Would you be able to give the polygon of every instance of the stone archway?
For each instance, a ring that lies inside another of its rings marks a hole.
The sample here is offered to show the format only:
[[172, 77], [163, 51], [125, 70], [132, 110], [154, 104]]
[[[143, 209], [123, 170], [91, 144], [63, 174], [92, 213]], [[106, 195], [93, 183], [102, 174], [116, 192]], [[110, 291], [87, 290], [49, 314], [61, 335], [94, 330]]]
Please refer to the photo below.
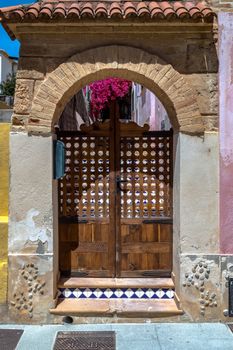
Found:
[[108, 76], [112, 76], [121, 77], [138, 82], [154, 92], [164, 105], [167, 111], [174, 129], [179, 129], [180, 131], [192, 134], [200, 133], [204, 131], [204, 123], [199, 111], [195, 92], [186, 81], [184, 77], [169, 64], [163, 61], [159, 57], [150, 54], [140, 49], [132, 47], [115, 45], [111, 46], [100, 47], [84, 51], [73, 56], [47, 76], [47, 77], [41, 85], [33, 101], [28, 124], [28, 128], [29, 132], [38, 133], [46, 133], [50, 132], [70, 98], [80, 89], [84, 86], [95, 80], [102, 79]]

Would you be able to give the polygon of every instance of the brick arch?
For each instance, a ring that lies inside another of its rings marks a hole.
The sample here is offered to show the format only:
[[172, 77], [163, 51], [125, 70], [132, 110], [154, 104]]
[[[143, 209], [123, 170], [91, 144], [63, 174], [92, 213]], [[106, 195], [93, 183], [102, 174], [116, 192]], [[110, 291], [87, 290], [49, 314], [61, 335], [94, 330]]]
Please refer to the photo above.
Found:
[[149, 89], [160, 99], [167, 111], [174, 129], [189, 133], [199, 133], [204, 131], [204, 124], [198, 106], [195, 92], [182, 75], [175, 70], [171, 65], [163, 61], [158, 57], [137, 48], [125, 46], [119, 46], [115, 45], [111, 46], [100, 47], [84, 51], [73, 56], [67, 61], [61, 64], [51, 73], [48, 76], [41, 85], [32, 103], [32, 107], [28, 123], [28, 128], [30, 132], [39, 132], [44, 133], [51, 132], [53, 126], [58, 120], [66, 104], [78, 90], [91, 82], [111, 76], [119, 77], [131, 80], [140, 83]]

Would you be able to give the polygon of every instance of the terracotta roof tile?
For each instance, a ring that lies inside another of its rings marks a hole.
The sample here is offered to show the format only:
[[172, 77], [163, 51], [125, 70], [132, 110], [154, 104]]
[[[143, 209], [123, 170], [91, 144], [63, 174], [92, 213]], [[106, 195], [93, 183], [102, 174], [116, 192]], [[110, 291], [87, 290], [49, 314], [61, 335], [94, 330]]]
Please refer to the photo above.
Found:
[[177, 1], [159, 1], [161, 2], [147, 1], [143, 2], [137, 1], [124, 1], [114, 0], [92, 1], [88, 2], [84, 0], [45, 0], [29, 5], [22, 5], [0, 8], [0, 19], [8, 31], [7, 23], [14, 22], [41, 21], [64, 20], [62, 21], [89, 19], [118, 19], [125, 20], [133, 18], [140, 18], [155, 21], [168, 20], [166, 21], [179, 20], [212, 21], [216, 15], [206, 2], [190, 1], [185, 2]]
[[39, 3], [37, 3], [35, 4], [31, 6], [30, 5], [27, 11], [24, 16], [25, 16], [25, 19], [30, 19], [32, 20], [38, 18], [39, 12], [40, 12], [40, 8], [41, 8]]
[[67, 18], [70, 19], [75, 18], [73, 19], [77, 18], [80, 18], [80, 7], [78, 3], [74, 3], [68, 8], [67, 13]]
[[175, 2], [174, 5], [174, 9], [176, 12], [178, 17], [182, 19], [187, 19], [191, 17], [188, 10], [184, 5], [182, 2]]
[[81, 9], [81, 14], [86, 14], [94, 19], [98, 13], [102, 13], [110, 19], [115, 11], [120, 14], [122, 18], [126, 18], [132, 15], [139, 17], [144, 13], [149, 14], [152, 19], [153, 17], [153, 13], [163, 13], [165, 18], [171, 18], [172, 13], [174, 18], [179, 18], [183, 17], [183, 14], [189, 14], [191, 18], [196, 12], [203, 18], [211, 16], [214, 18], [215, 14], [211, 8], [204, 2], [186, 2], [174, 1], [170, 2], [166, 1], [155, 2], [151, 1], [141, 2], [137, 1], [124, 1], [114, 2], [109, 0], [101, 2], [97, 1], [92, 1], [88, 2], [83, 0], [78, 1], [66, 0], [61, 1], [57, 0], [45, 0], [38, 3], [26, 6], [21, 5], [8, 7], [0, 9], [1, 17], [7, 20], [18, 18], [25, 21], [28, 18], [39, 18], [43, 13], [51, 19], [56, 18], [57, 14], [65, 20], [71, 13], [79, 17]]
[[123, 3], [123, 16], [124, 18], [137, 17], [137, 13], [135, 5], [131, 2], [127, 2]]
[[94, 5], [90, 2], [84, 2], [82, 7], [81, 14], [81, 18], [94, 18], [95, 16], [95, 12], [93, 6]]
[[149, 20], [150, 16], [150, 12], [148, 7], [146, 3], [144, 2], [139, 2], [137, 5], [137, 12], [139, 17], [148, 18]]
[[160, 7], [158, 3], [154, 2], [150, 2], [149, 4], [149, 8], [151, 15], [152, 19], [158, 18], [156, 19], [161, 19], [165, 18], [165, 16], [162, 9]]
[[122, 9], [120, 4], [116, 2], [114, 2], [110, 5], [109, 12], [109, 17], [112, 18], [122, 18]]
[[[48, 19], [52, 18], [54, 8], [53, 4], [45, 3], [47, 4], [42, 4], [41, 8], [39, 12], [38, 17], [41, 19]], [[27, 13], [27, 11], [24, 12]]]
[[60, 3], [56, 5], [53, 12], [53, 16], [56, 18], [62, 18], [66, 17], [66, 9], [64, 3]]
[[106, 18], [108, 17], [108, 13], [107, 6], [103, 3], [98, 3], [96, 7], [95, 13], [97, 18], [104, 17], [102, 18]]

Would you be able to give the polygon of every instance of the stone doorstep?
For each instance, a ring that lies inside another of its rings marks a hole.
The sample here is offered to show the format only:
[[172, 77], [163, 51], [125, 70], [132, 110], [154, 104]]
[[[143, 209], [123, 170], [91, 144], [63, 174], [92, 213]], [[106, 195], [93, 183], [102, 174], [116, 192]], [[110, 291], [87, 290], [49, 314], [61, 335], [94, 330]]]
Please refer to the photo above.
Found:
[[[55, 308], [50, 309], [50, 313], [56, 315], [89, 315], [103, 315], [111, 316], [113, 315], [135, 317], [164, 317], [175, 316], [183, 314], [183, 310], [180, 308], [176, 294], [175, 294], [174, 299], [103, 299], [79, 299], [77, 298], [57, 299], [57, 304]], [[58, 288], [139, 288], [143, 288], [174, 289], [174, 283], [172, 278], [62, 278], [58, 284]]]
[[175, 287], [172, 278], [88, 278], [73, 277], [69, 278], [61, 278], [58, 284], [58, 288], [138, 288], [157, 288], [174, 289]]
[[164, 317], [182, 315], [184, 311], [178, 308], [174, 299], [158, 300], [150, 300], [120, 299], [116, 300], [110, 299], [106, 300], [78, 299], [64, 299], [59, 302], [55, 309], [50, 309], [50, 313], [56, 315], [71, 315], [75, 316], [84, 315], [100, 315], [111, 316], [113, 315], [133, 317]]

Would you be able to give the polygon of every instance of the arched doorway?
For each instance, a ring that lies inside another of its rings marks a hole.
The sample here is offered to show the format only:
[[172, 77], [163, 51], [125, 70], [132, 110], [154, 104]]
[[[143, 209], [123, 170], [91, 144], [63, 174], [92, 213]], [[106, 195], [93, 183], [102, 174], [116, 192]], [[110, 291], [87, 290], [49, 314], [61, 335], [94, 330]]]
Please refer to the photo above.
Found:
[[[5, 24], [11, 35], [21, 39], [22, 45], [19, 72], [17, 76], [17, 89], [12, 127], [14, 131], [11, 135], [11, 177], [9, 244], [9, 303], [11, 316], [18, 321], [26, 315], [26, 310], [32, 309], [35, 322], [47, 322], [51, 320], [48, 316], [48, 309], [56, 299], [59, 279], [58, 259], [57, 204], [57, 182], [52, 180], [53, 168], [52, 148], [54, 137], [54, 126], [68, 101], [80, 88], [94, 80], [101, 79], [107, 76], [116, 76], [137, 81], [153, 91], [165, 105], [171, 119], [174, 130], [175, 147], [174, 186], [174, 253], [173, 271], [175, 275], [175, 286], [190, 319], [200, 319], [196, 301], [200, 298], [194, 285], [184, 287], [184, 280], [199, 259], [216, 259], [209, 254], [218, 255], [218, 244], [217, 175], [217, 166], [213, 159], [217, 157], [217, 136], [203, 132], [212, 130], [217, 120], [217, 97], [215, 80], [217, 71], [217, 65], [215, 25], [213, 21], [214, 13], [207, 7], [183, 5], [181, 10], [175, 7], [169, 10], [163, 6], [158, 11], [149, 6], [142, 11], [135, 8], [135, 13], [126, 8], [128, 4], [121, 4], [121, 18], [115, 20], [110, 3], [102, 13], [96, 5], [91, 9], [89, 5], [83, 3], [74, 10], [73, 6], [58, 9], [56, 4], [45, 11], [42, 3], [34, 8], [15, 8], [5, 9], [2, 14]], [[26, 283], [24, 267], [31, 273], [38, 269], [39, 281], [44, 280], [46, 286], [41, 295], [37, 294], [31, 299], [30, 291], [22, 288]], [[17, 305], [17, 290], [25, 290], [25, 298], [29, 297], [32, 308]], [[38, 214], [33, 225], [19, 231], [33, 208]], [[219, 292], [219, 273], [214, 273], [210, 287]], [[210, 216], [216, 217], [214, 222], [206, 225]], [[213, 319], [213, 309], [204, 319]], [[218, 315], [223, 304], [219, 301]], [[138, 303], [132, 302], [134, 311]], [[93, 21], [88, 18], [91, 10]], [[215, 183], [208, 181], [215, 176]], [[20, 175], [18, 165], [22, 163]], [[39, 239], [35, 245], [36, 233]], [[178, 34], [179, 40], [173, 40]]]
[[109, 76], [125, 78], [129, 80], [136, 81], [151, 90], [161, 101], [166, 108], [174, 130], [191, 134], [202, 133], [204, 129], [203, 117], [200, 113], [197, 101], [197, 95], [195, 91], [181, 74], [170, 65], [157, 56], [140, 49], [134, 47], [118, 45], [99, 47], [81, 52], [73, 56], [66, 62], [61, 64], [51, 73], [46, 78], [40, 86], [33, 100], [27, 127], [29, 132], [46, 134], [53, 129], [66, 105], [76, 92], [86, 85], [97, 79], [103, 79]]
[[[60, 130], [56, 133], [59, 140], [64, 143], [66, 151], [66, 158], [65, 175], [58, 182], [59, 204], [60, 270], [63, 276], [82, 277], [170, 277], [172, 268], [172, 164], [173, 134], [172, 130], [155, 130], [147, 124], [140, 125], [133, 120], [132, 114], [125, 117], [119, 109], [119, 104], [115, 101], [110, 103], [109, 113], [90, 125], [81, 124], [80, 130]], [[64, 129], [64, 125], [72, 129], [72, 123], [64, 119], [70, 115], [63, 113], [60, 125]]]
[[[51, 73], [46, 78], [40, 85], [33, 100], [27, 127], [29, 133], [33, 134], [33, 139], [39, 140], [38, 133], [47, 136], [48, 141], [52, 141], [51, 133], [69, 99], [85, 85], [96, 79], [102, 79], [108, 76], [121, 77], [134, 80], [148, 88], [158, 96], [166, 108], [172, 123], [175, 132], [181, 131], [194, 134], [203, 130], [202, 118], [199, 111], [196, 99], [196, 94], [185, 80], [171, 65], [167, 64], [155, 56], [135, 48], [116, 46], [112, 46], [84, 51], [70, 58], [67, 62], [63, 63]], [[59, 300], [64, 297], [63, 291], [67, 291], [65, 298], [72, 298], [74, 289], [77, 296], [81, 294], [79, 288], [84, 288], [84, 294], [89, 295], [90, 291], [86, 289], [93, 286], [93, 278], [88, 288], [86, 280], [81, 284], [80, 279], [78, 285], [73, 281], [58, 281], [59, 272], [57, 267], [58, 251], [56, 244], [57, 232], [57, 211], [53, 202], [51, 206], [53, 213], [52, 229], [53, 245], [53, 265], [49, 272], [51, 277], [50, 283], [53, 283], [51, 294], [59, 296]], [[159, 295], [159, 300], [164, 297], [169, 299], [169, 307], [164, 307], [164, 303], [151, 302], [149, 315], [157, 315], [180, 314], [181, 310], [177, 308], [174, 299], [174, 282], [170, 279], [165, 283], [160, 281], [156, 284], [155, 278], [146, 277], [135, 286], [135, 282], [130, 286], [138, 290], [138, 295], [142, 295], [142, 285], [154, 289], [152, 297]], [[91, 310], [87, 311], [87, 304], [80, 302], [70, 305], [71, 299], [64, 303], [60, 301], [57, 308], [50, 311], [57, 314], [67, 314], [71, 311], [76, 314], [85, 313], [102, 313], [106, 305], [102, 303], [93, 305], [89, 302]], [[131, 300], [127, 308], [124, 302], [119, 305], [109, 302], [109, 313], [125, 314], [138, 312], [142, 314], [146, 311], [148, 315], [148, 304], [144, 304], [144, 298], [138, 305], [136, 311], [134, 300]], [[179, 258], [176, 254], [173, 268], [179, 277]], [[133, 279], [125, 277], [121, 287], [127, 289], [130, 285], [128, 281]], [[174, 236], [174, 244], [179, 245], [179, 230]], [[102, 295], [106, 295], [106, 282], [101, 282], [99, 277], [98, 281], [105, 288]], [[119, 284], [114, 278], [114, 293], [118, 290]], [[57, 183], [53, 182], [53, 194], [56, 195]], [[149, 268], [146, 265], [145, 272], [155, 271], [155, 267]], [[123, 292], [122, 288], [120, 293], [114, 294], [118, 299]], [[117, 262], [118, 258], [116, 253], [112, 258]], [[136, 271], [133, 267], [124, 271]], [[143, 297], [147, 299], [147, 294], [143, 292]], [[176, 196], [178, 205], [181, 199]], [[124, 191], [125, 182], [121, 187]], [[132, 242], [131, 241], [128, 245], [129, 250]], [[179, 180], [179, 168], [177, 172]], [[42, 136], [43, 141], [47, 138]], [[116, 139], [115, 135], [111, 140]], [[100, 304], [101, 308], [97, 311]], [[115, 180], [115, 189], [117, 185]], [[178, 278], [178, 287], [180, 282]], [[151, 225], [150, 221], [147, 225]], [[59, 290], [57, 294], [57, 286]]]

